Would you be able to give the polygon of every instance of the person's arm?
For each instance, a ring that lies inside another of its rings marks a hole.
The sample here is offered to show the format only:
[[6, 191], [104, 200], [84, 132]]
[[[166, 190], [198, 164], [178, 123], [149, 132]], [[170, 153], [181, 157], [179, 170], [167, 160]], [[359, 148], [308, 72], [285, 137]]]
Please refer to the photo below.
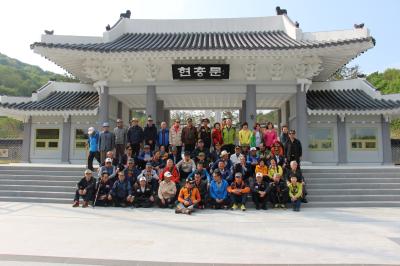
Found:
[[196, 191], [195, 196], [195, 202], [192, 203], [195, 204], [196, 204], [200, 202], [201, 201], [201, 197], [200, 193], [198, 189], [194, 190]]
[[162, 193], [162, 191], [164, 187], [164, 183], [160, 183], [158, 190], [158, 193], [157, 193], [160, 200], [164, 199]]
[[185, 199], [183, 197], [183, 190], [181, 189], [178, 196], [178, 200], [180, 203], [184, 203]]
[[214, 190], [214, 188], [211, 184], [210, 186], [209, 193], [210, 197], [214, 199], [218, 199], [216, 194]]
[[113, 170], [112, 174], [108, 177], [110, 178], [114, 178], [116, 175], [116, 167], [114, 166], [112, 166]]
[[211, 176], [207, 170], [205, 169], [203, 169], [203, 172], [205, 172], [205, 175], [208, 183], [211, 183]]

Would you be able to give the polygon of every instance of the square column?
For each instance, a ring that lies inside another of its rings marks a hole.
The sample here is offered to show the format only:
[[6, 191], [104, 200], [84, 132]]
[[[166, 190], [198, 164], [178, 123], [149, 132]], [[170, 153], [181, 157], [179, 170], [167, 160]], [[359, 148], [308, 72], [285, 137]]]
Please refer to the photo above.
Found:
[[164, 112], [164, 101], [162, 100], [157, 100], [156, 103], [157, 101], [156, 111], [157, 113], [156, 118], [157, 116], [157, 121], [155, 121], [156, 125], [156, 126], [160, 126], [161, 122], [165, 121]]
[[246, 106], [245, 111], [246, 109], [245, 117], [250, 129], [253, 128], [254, 125], [256, 121], [256, 112], [257, 108], [256, 103], [256, 85], [250, 84], [248, 84], [246, 90]]
[[302, 145], [302, 161], [309, 161], [308, 150], [308, 116], [307, 112], [306, 93], [305, 89], [301, 89], [301, 85], [297, 85], [296, 102], [296, 134]]
[[239, 119], [240, 123], [244, 123], [246, 120], [246, 100], [242, 100], [242, 107], [239, 111]]
[[156, 90], [156, 86], [154, 85], [149, 85], [147, 86], [146, 95], [146, 115], [152, 117], [154, 122], [157, 122], [157, 103]]
[[386, 119], [384, 115], [381, 115], [382, 139], [383, 162], [383, 164], [393, 164], [392, 155], [391, 143], [390, 130], [390, 122], [388, 118], [387, 117]]
[[64, 116], [63, 128], [62, 132], [62, 136], [61, 141], [62, 139], [61, 156], [61, 162], [64, 163], [70, 163], [70, 154], [71, 134], [71, 116], [69, 115], [65, 117]]
[[164, 116], [164, 120], [167, 124], [168, 129], [171, 125], [170, 124], [170, 110], [168, 109], [164, 110], [163, 109]]
[[99, 87], [99, 122], [98, 120], [100, 127], [103, 122], [109, 122], [109, 87], [102, 85], [100, 86]]
[[29, 163], [30, 163], [30, 152], [31, 142], [32, 122], [32, 117], [30, 116], [29, 115], [24, 123], [23, 139], [22, 148], [22, 162]]
[[343, 164], [348, 162], [347, 155], [347, 139], [346, 128], [345, 117], [343, 116], [339, 116], [338, 114], [337, 119], [337, 124], [338, 140], [337, 138], [338, 144], [338, 164]]

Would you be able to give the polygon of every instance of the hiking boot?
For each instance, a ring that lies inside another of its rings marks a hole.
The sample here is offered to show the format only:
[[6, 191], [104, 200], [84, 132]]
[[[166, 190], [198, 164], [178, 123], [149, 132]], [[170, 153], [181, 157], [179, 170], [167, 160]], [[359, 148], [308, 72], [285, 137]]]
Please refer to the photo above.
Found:
[[83, 208], [85, 208], [89, 207], [89, 203], [86, 201], [84, 201], [82, 207]]
[[72, 207], [79, 207], [79, 201], [74, 201], [74, 205], [73, 203]]
[[223, 208], [224, 210], [228, 210], [228, 206], [226, 205], [224, 205]]
[[272, 207], [275, 209], [279, 208], [279, 204], [276, 204]]
[[280, 208], [285, 209], [287, 209], [285, 204], [280, 204]]
[[244, 204], [241, 204], [240, 210], [241, 209], [242, 211], [246, 211], [246, 208]]
[[267, 210], [267, 206], [266, 205], [262, 205], [261, 208], [263, 210]]
[[179, 214], [183, 212], [182, 211], [181, 209], [175, 209], [175, 214]]
[[232, 205], [231, 209], [234, 210], [238, 209], [238, 205], [236, 203]]

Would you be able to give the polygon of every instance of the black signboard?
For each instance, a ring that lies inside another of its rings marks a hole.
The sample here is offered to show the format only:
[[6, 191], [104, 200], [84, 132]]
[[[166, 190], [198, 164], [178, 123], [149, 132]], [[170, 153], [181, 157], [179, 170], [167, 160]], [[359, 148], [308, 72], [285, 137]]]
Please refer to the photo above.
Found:
[[173, 80], [188, 80], [199, 79], [203, 80], [210, 79], [229, 79], [229, 64], [173, 64], [172, 67]]

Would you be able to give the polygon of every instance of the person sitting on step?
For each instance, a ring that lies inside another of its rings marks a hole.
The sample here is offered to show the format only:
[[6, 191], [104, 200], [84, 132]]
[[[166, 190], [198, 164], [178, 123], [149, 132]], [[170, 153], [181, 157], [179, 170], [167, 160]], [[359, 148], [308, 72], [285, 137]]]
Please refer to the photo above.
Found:
[[280, 177], [282, 176], [277, 173], [273, 176], [273, 181], [270, 183], [267, 192], [268, 196], [269, 194], [270, 201], [274, 209], [275, 208], [279, 208], [286, 209], [286, 204], [288, 201], [288, 188], [286, 182]]
[[113, 183], [109, 178], [108, 172], [104, 171], [101, 175], [100, 179], [97, 183], [95, 189], [95, 195], [94, 206], [108, 206], [110, 203], [109, 199], [108, 201], [108, 196], [112, 188], [113, 184]]
[[251, 187], [252, 195], [252, 199], [254, 203], [257, 210], [260, 210], [260, 208], [264, 210], [268, 209], [267, 208], [267, 195], [268, 183], [265, 181], [262, 173], [258, 172], [257, 174], [256, 172], [256, 179], [254, 183], [253, 183]]
[[222, 178], [220, 171], [217, 168], [213, 173], [213, 179], [210, 184], [209, 191], [209, 200], [211, 208], [216, 209], [222, 209], [220, 208], [228, 209], [228, 207], [230, 203], [227, 190], [228, 186], [229, 186], [227, 181], [226, 180]]
[[177, 189], [175, 183], [171, 180], [172, 174], [168, 171], [163, 174], [163, 180], [160, 182], [158, 190], [158, 204], [160, 208], [173, 208], [176, 196]]
[[289, 196], [293, 206], [293, 211], [295, 211], [299, 212], [300, 210], [302, 195], [302, 183], [297, 182], [297, 177], [294, 175], [290, 177], [290, 181], [291, 180], [288, 186], [289, 192]]
[[92, 175], [92, 171], [90, 169], [86, 169], [84, 173], [85, 176], [77, 183], [77, 188], [75, 194], [73, 207], [79, 207], [79, 200], [81, 196], [83, 200], [83, 204], [82, 207], [84, 208], [88, 207], [90, 201], [94, 200], [93, 199], [94, 190], [95, 184], [95, 180]]
[[290, 162], [290, 167], [286, 172], [285, 176], [285, 180], [288, 184], [291, 180], [290, 179], [292, 175], [296, 176], [297, 180], [297, 182], [302, 184], [302, 200], [300, 200], [304, 203], [306, 203], [308, 202], [306, 198], [307, 192], [306, 188], [306, 184], [305, 179], [300, 168], [299, 169], [297, 161], [294, 160]]
[[245, 204], [247, 199], [247, 196], [250, 191], [250, 189], [248, 185], [243, 181], [242, 173], [238, 172], [236, 173], [235, 174], [235, 179], [227, 189], [227, 190], [230, 195], [230, 197], [232, 205], [231, 209], [234, 210], [238, 209], [240, 207], [241, 210], [244, 211], [246, 210]]
[[113, 186], [109, 195], [108, 196], [108, 200], [113, 202], [113, 206], [122, 207], [126, 207], [127, 205], [131, 205], [133, 201], [133, 198], [132, 187], [129, 181], [125, 178], [125, 174], [123, 172], [119, 172], [118, 175], [118, 180], [114, 182]]
[[146, 177], [142, 176], [139, 179], [139, 186], [135, 189], [133, 203], [136, 208], [141, 208], [139, 207], [147, 208], [151, 207], [153, 205], [154, 201], [153, 190], [151, 185], [147, 182]]
[[201, 200], [200, 192], [199, 191], [194, 185], [194, 180], [187, 178], [186, 181], [185, 186], [181, 188], [181, 189], [178, 196], [178, 200], [179, 202], [176, 207], [175, 212], [176, 213], [181, 213], [190, 215], [194, 210], [194, 208]]

